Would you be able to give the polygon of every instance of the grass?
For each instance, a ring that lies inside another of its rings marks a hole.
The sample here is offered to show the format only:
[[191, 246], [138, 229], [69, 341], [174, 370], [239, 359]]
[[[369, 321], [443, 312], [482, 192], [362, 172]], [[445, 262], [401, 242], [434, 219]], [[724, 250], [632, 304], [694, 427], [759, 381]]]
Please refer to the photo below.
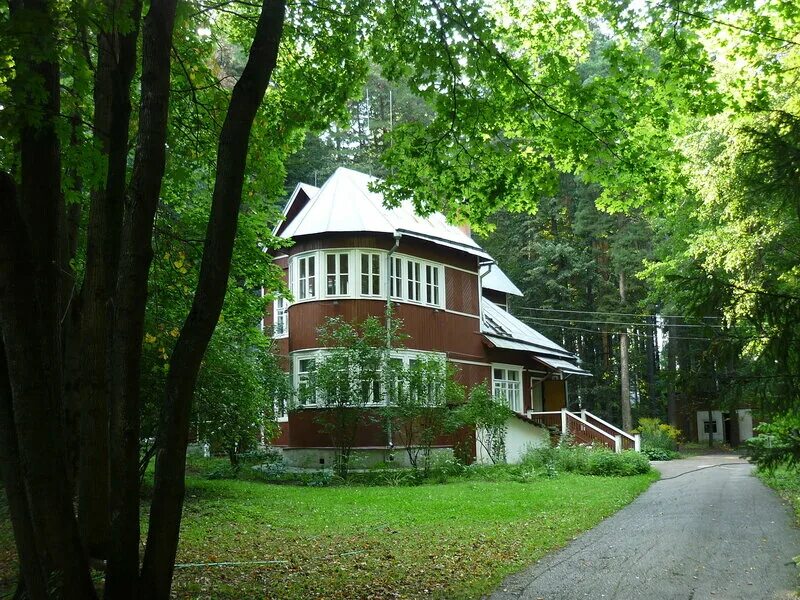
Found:
[[[529, 481], [462, 479], [447, 484], [398, 487], [341, 486], [335, 487], [300, 487], [245, 480], [208, 479], [195, 467], [187, 478], [187, 494], [177, 563], [249, 562], [254, 564], [177, 567], [174, 588], [176, 598], [246, 599], [251, 598], [476, 598], [496, 587], [504, 577], [558, 548], [630, 502], [658, 477], [653, 473], [628, 477], [600, 477], [564, 474], [551, 478], [537, 477]], [[9, 550], [11, 562], [4, 557], [11, 538], [6, 521], [0, 524], [0, 579], [13, 575], [13, 550]]]
[[757, 471], [757, 474], [762, 481], [774, 489], [786, 500], [791, 504], [794, 510], [797, 524], [800, 526], [800, 470], [791, 470], [785, 467], [779, 467], [774, 472], [770, 473], [766, 471]]

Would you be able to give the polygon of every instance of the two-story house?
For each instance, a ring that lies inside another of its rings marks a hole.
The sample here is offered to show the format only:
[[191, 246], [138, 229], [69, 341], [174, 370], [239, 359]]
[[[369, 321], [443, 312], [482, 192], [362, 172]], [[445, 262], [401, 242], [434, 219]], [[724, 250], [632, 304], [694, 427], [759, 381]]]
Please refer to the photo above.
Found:
[[[265, 316], [265, 331], [273, 332], [297, 390], [324, 349], [318, 348], [317, 329], [327, 317], [339, 316], [348, 321], [361, 321], [371, 315], [382, 317], [389, 301], [407, 336], [403, 350], [395, 351], [395, 357], [409, 362], [420, 353], [436, 353], [457, 366], [459, 380], [468, 387], [486, 381], [494, 393], [505, 398], [518, 417], [510, 423], [506, 450], [511, 461], [529, 444], [547, 444], [549, 433], [543, 425], [560, 425], [570, 376], [588, 374], [577, 365], [576, 356], [514, 317], [506, 310], [508, 296], [522, 294], [465, 230], [451, 224], [440, 213], [419, 217], [409, 201], [396, 208], [385, 208], [381, 195], [370, 190], [374, 177], [341, 167], [319, 188], [299, 183], [284, 208], [284, 219], [274, 233], [295, 243], [275, 260], [284, 270], [293, 301], [278, 299]], [[290, 463], [309, 465], [330, 464], [330, 439], [319, 427], [314, 400], [298, 398], [294, 410], [279, 410], [280, 435], [274, 442]], [[382, 458], [393, 442], [376, 419], [366, 419], [356, 446], [365, 454]], [[442, 447], [454, 444], [452, 440], [442, 440]], [[480, 461], [482, 452], [477, 448], [474, 454]]]

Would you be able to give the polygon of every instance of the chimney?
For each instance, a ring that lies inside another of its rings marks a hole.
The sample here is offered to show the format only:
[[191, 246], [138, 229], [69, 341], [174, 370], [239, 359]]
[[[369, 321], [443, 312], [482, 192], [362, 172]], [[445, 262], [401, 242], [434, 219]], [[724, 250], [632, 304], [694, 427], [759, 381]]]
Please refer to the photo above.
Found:
[[471, 228], [469, 224], [470, 223], [463, 223], [458, 225], [457, 224], [458, 229], [463, 232], [466, 236], [471, 238]]

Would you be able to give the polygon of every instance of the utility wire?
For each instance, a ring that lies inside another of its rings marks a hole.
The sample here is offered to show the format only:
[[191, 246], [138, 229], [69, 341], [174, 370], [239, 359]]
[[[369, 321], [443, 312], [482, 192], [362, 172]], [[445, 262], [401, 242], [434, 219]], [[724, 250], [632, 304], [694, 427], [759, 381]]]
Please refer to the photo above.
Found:
[[568, 309], [562, 309], [542, 308], [523, 306], [512, 305], [513, 310], [522, 310], [566, 313], [588, 315], [603, 315], [624, 316], [641, 317], [646, 318], [650, 317], [665, 318], [710, 319], [720, 320], [724, 317], [709, 316], [699, 317], [688, 315], [672, 315], [658, 314], [636, 313], [628, 313], [608, 311], [588, 311]]
[[623, 325], [641, 327], [654, 327], [665, 328], [669, 327], [682, 328], [703, 328], [730, 329], [727, 326], [714, 324], [715, 325], [687, 324], [670, 324], [668, 325], [649, 322], [628, 322], [601, 320], [584, 320], [569, 318], [543, 317], [523, 315], [521, 318], [535, 319], [541, 321], [550, 321], [561, 322], [568, 321], [572, 323], [599, 324], [610, 325]]

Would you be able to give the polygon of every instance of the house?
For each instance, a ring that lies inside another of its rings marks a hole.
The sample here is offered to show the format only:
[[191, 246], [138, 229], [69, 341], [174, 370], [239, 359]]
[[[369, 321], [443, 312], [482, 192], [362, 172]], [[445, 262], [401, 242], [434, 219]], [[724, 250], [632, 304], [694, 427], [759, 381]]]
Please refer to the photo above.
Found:
[[[284, 210], [284, 219], [273, 232], [295, 243], [274, 260], [284, 271], [293, 301], [279, 298], [265, 315], [264, 328], [275, 337], [297, 390], [324, 349], [318, 347], [316, 331], [327, 317], [339, 316], [348, 321], [361, 321], [370, 315], [383, 316], [389, 300], [408, 338], [394, 357], [408, 363], [421, 353], [435, 353], [455, 365], [461, 382], [468, 387], [487, 381], [493, 393], [506, 398], [516, 417], [510, 425], [506, 444], [509, 461], [519, 456], [529, 444], [547, 444], [551, 427], [572, 431], [577, 439], [593, 440], [603, 426], [565, 410], [569, 378], [588, 374], [578, 366], [576, 356], [508, 313], [508, 296], [523, 295], [467, 231], [449, 223], [441, 213], [418, 217], [409, 201], [395, 208], [385, 208], [380, 194], [369, 189], [374, 177], [341, 167], [319, 188], [298, 183]], [[310, 466], [329, 465], [333, 455], [329, 436], [321, 430], [318, 417], [321, 408], [308, 399], [298, 399], [293, 410], [277, 409], [281, 433], [274, 441], [290, 464]], [[394, 442], [376, 419], [365, 418], [356, 444], [366, 461], [385, 461]], [[602, 442], [617, 450], [622, 444], [618, 432], [606, 433]], [[468, 441], [473, 459], [486, 459], [472, 434]], [[437, 445], [445, 449], [465, 440], [442, 438]], [[364, 411], [379, 411], [378, 405]]]

